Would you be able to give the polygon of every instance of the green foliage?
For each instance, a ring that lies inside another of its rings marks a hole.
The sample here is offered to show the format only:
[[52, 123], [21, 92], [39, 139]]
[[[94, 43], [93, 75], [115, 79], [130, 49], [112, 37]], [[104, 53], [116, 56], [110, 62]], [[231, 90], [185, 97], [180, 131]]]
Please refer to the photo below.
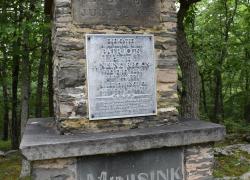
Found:
[[[199, 66], [200, 73], [203, 77], [202, 82], [204, 86], [204, 89], [201, 93], [201, 116], [213, 121], [215, 105], [216, 77], [216, 70], [221, 73], [222, 81], [222, 98], [223, 120], [220, 122], [225, 124], [229, 132], [242, 131], [249, 131], [249, 126], [246, 126], [244, 122], [250, 122], [245, 115], [250, 113], [250, 109], [246, 107], [250, 104], [250, 33], [250, 25], [250, 6], [249, 1], [243, 0], [204, 0], [192, 7], [186, 19], [186, 30], [189, 43], [192, 48]], [[221, 53], [225, 50], [225, 54]], [[234, 9], [236, 10], [234, 15]]]
[[0, 140], [0, 151], [7, 151], [11, 149], [11, 141], [4, 141]]
[[241, 120], [238, 120], [238, 121], [234, 119], [226, 119], [225, 121], [224, 119], [224, 124], [226, 128], [228, 134], [229, 133], [240, 133], [244, 134], [246, 133], [250, 133], [250, 124], [248, 124]]
[[[27, 42], [30, 60], [31, 77], [30, 108], [30, 117], [34, 117], [36, 96], [37, 80], [39, 64], [41, 57], [46, 59], [46, 54], [41, 55], [41, 47], [45, 46], [42, 42], [42, 37], [50, 33], [51, 25], [47, 20], [48, 18], [44, 13], [44, 1], [16, 1], [0, 0], [0, 47], [3, 45], [6, 49], [7, 59], [4, 59], [2, 50], [0, 49], [0, 68], [4, 61], [7, 61], [7, 77], [4, 77], [7, 83], [8, 92], [9, 98], [9, 106], [11, 111], [12, 85], [12, 78], [13, 62], [14, 56], [18, 56], [19, 60], [20, 60], [18, 90], [18, 100], [17, 115], [18, 119], [20, 118], [21, 90], [21, 79], [22, 71], [21, 66], [21, 62], [26, 60], [22, 57], [25, 53], [24, 48], [24, 43]], [[0, 140], [2, 135], [3, 107], [2, 84], [0, 81]], [[46, 88], [48, 75], [45, 72], [44, 83], [44, 87], [43, 102], [45, 107], [47, 108], [48, 100]], [[28, 39], [24, 39], [24, 32], [26, 31], [30, 33]], [[48, 116], [48, 111], [47, 109], [42, 112], [44, 117]], [[35, 2], [33, 11], [31, 11], [30, 2]], [[16, 43], [20, 40], [20, 44]], [[45, 71], [47, 72], [47, 65]], [[11, 117], [11, 112], [10, 114], [10, 119]]]

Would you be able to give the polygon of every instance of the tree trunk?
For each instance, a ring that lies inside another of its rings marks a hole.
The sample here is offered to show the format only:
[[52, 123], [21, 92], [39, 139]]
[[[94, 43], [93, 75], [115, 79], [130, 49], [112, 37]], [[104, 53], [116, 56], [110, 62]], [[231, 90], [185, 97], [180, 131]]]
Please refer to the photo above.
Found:
[[[7, 72], [6, 74], [7, 67], [7, 63], [8, 59], [6, 49], [7, 51], [7, 49], [4, 43], [6, 42], [6, 40], [4, 37], [0, 39], [4, 40], [1, 42], [0, 43], [3, 59], [2, 65], [0, 62], [0, 82], [2, 83], [3, 101], [3, 108], [4, 112], [3, 117], [3, 133], [2, 140], [6, 141], [8, 140], [9, 132], [9, 108], [8, 95], [7, 82], [6, 77], [7, 79]], [[1, 5], [2, 10], [1, 14], [3, 17], [6, 16], [6, 0], [5, 0], [3, 1], [2, 2], [2, 7]], [[2, 20], [3, 26], [6, 22], [6, 19], [4, 19]]]
[[[49, 104], [48, 102], [49, 108], [49, 116], [52, 117], [54, 116], [54, 107], [53, 102], [54, 104], [53, 97], [53, 92], [54, 94], [53, 85], [53, 54], [51, 38], [51, 29], [48, 35], [48, 70], [48, 85], [47, 90], [48, 88], [48, 92]], [[46, 15], [48, 22], [52, 20], [53, 13], [52, 8], [53, 4], [53, 0], [45, 0], [44, 5], [44, 12]]]
[[[49, 116], [52, 117], [54, 116], [54, 112], [53, 97], [53, 91], [54, 93], [53, 88], [53, 53], [51, 43], [51, 38], [50, 36], [49, 43], [49, 47], [48, 64], [48, 90], [49, 106]], [[51, 36], [51, 35], [52, 34], [48, 35]]]
[[1, 66], [0, 67], [0, 81], [2, 82], [3, 98], [4, 111], [3, 120], [3, 135], [2, 140], [6, 141], [8, 140], [9, 132], [9, 108], [8, 95], [7, 82], [6, 80], [7, 76], [6, 72], [7, 66], [7, 59], [6, 48], [3, 44], [1, 49], [3, 56], [3, 61]]
[[[12, 111], [11, 130], [11, 137], [12, 149], [18, 149], [19, 147], [20, 127], [20, 118], [18, 118], [18, 109], [17, 111], [18, 103], [18, 87], [19, 75], [20, 57], [19, 53], [20, 51], [21, 43], [21, 39], [20, 36], [17, 40], [13, 42], [12, 46], [13, 50], [12, 65]], [[15, 20], [19, 27], [18, 27], [20, 30], [20, 23], [22, 20], [23, 11], [21, 6], [19, 6], [19, 17], [18, 14], [18, 7], [16, 6], [14, 7], [15, 15]], [[18, 36], [16, 31], [14, 34], [14, 37]]]
[[201, 81], [201, 85], [202, 93], [201, 94], [203, 107], [205, 114], [208, 115], [207, 101], [206, 96], [205, 82], [203, 74], [200, 72]]
[[222, 122], [223, 118], [223, 105], [222, 88], [222, 77], [221, 73], [222, 74], [221, 70], [216, 69], [215, 72], [215, 88], [214, 101], [214, 105], [213, 116], [212, 121], [216, 123], [218, 123]]
[[192, 118], [197, 119], [199, 118], [199, 113], [200, 93], [200, 80], [197, 62], [196, 62], [192, 51], [188, 44], [185, 33], [184, 26], [184, 19], [191, 4], [192, 4], [199, 1], [200, 0], [191, 0], [187, 1], [185, 0], [181, 0], [180, 3], [180, 8], [177, 15], [177, 48], [178, 60], [182, 73], [182, 86], [183, 88], [181, 93], [180, 106], [180, 114], [183, 118], [188, 119]]
[[46, 16], [50, 19], [52, 19], [53, 14], [51, 13], [53, 13], [52, 9], [53, 5], [53, 0], [45, 0], [44, 3], [44, 12]]
[[[244, 104], [244, 118], [246, 123], [250, 124], [250, 89], [249, 85], [250, 86], [249, 69], [247, 68], [245, 68], [245, 93], [246, 91], [244, 101], [245, 101]], [[248, 62], [250, 57], [250, 52], [246, 47], [245, 52], [245, 66], [247, 67]]]
[[43, 81], [44, 77], [45, 65], [47, 55], [48, 41], [48, 37], [46, 33], [43, 33], [43, 37], [41, 49], [41, 55], [39, 64], [38, 73], [37, 83], [36, 100], [35, 115], [38, 119], [38, 117], [42, 117], [42, 109], [43, 87]]
[[23, 56], [21, 64], [22, 71], [21, 78], [21, 137], [22, 137], [24, 130], [26, 124], [29, 116], [29, 104], [30, 86], [30, 65], [29, 50], [29, 46], [28, 42], [29, 34], [28, 30], [24, 30], [24, 39]]
[[[31, 72], [30, 53], [29, 38], [30, 34], [29, 30], [26, 26], [23, 33], [24, 43], [23, 48], [24, 52], [22, 62], [22, 77], [21, 96], [21, 138], [23, 134], [24, 133], [25, 127], [29, 117], [29, 104], [30, 90]], [[20, 178], [31, 175], [30, 174], [31, 170], [29, 161], [23, 158], [22, 161], [22, 167], [20, 175]], [[26, 18], [27, 22], [30, 22], [30, 18], [33, 14], [35, 10], [35, 0], [30, 0], [29, 4], [30, 6], [29, 13], [26, 14]]]
[[[17, 113], [18, 99], [17, 95], [18, 89], [19, 70], [20, 57], [19, 56], [17, 53], [14, 53], [12, 63], [12, 118], [11, 129], [12, 145], [12, 149], [18, 149], [19, 142], [19, 138], [20, 126], [17, 125], [20, 124]], [[20, 47], [20, 39], [17, 40], [17, 41], [13, 43], [13, 50], [14, 52], [18, 52]]]
[[[30, 48], [29, 39], [30, 33], [28, 27], [26, 27], [24, 28], [23, 37], [23, 42], [24, 40], [23, 49], [23, 53], [21, 65], [22, 69], [21, 86], [21, 137], [22, 137], [27, 121], [29, 117], [29, 107], [30, 87], [31, 68], [30, 59]], [[26, 21], [29, 22], [31, 17], [33, 14], [35, 10], [35, 0], [30, 0], [29, 4], [30, 6], [29, 11], [26, 13], [25, 18]]]

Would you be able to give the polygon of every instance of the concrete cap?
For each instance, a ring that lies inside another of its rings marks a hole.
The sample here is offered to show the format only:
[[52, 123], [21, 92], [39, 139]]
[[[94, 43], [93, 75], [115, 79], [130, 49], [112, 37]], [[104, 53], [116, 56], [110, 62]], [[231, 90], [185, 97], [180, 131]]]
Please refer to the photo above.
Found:
[[56, 130], [54, 118], [41, 118], [37, 119], [30, 119], [27, 124], [20, 147], [23, 155], [30, 161], [39, 160], [61, 158], [84, 156], [90, 155], [105, 154], [133, 151], [138, 151], [155, 148], [170, 147], [183, 146], [187, 145], [212, 142], [222, 140], [225, 135], [225, 130], [224, 126], [217, 124], [196, 120], [181, 121], [181, 122], [177, 124], [141, 129], [133, 129], [124, 131], [116, 132], [91, 133], [71, 135], [60, 135]]

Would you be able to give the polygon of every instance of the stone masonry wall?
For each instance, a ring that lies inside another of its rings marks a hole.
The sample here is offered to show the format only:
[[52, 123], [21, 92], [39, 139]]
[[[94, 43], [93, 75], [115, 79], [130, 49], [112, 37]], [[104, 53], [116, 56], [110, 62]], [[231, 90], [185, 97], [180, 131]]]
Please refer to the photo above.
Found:
[[32, 173], [31, 175], [33, 180], [77, 180], [77, 167], [76, 169], [77, 163], [75, 162], [77, 162], [76, 158], [67, 158], [65, 159], [56, 159], [50, 160], [36, 161], [32, 162]]
[[[140, 128], [154, 126], [157, 124], [176, 122], [177, 116], [176, 105], [177, 107], [177, 74], [176, 67], [177, 63], [176, 42], [176, 19], [175, 0], [161, 0], [161, 21], [159, 25], [148, 28], [144, 27], [126, 26], [90, 25], [79, 25], [75, 24], [72, 18], [71, 5], [71, 0], [54, 0], [53, 41], [54, 59], [54, 102], [55, 112], [58, 127], [62, 133], [94, 132], [120, 130], [134, 128]], [[86, 33], [92, 34], [153, 34], [155, 37], [155, 49], [157, 65], [157, 70], [158, 116], [149, 118], [149, 117], [109, 120], [89, 121], [88, 119], [86, 75], [85, 36]]]
[[186, 180], [213, 180], [212, 175], [214, 163], [214, 155], [212, 145], [206, 144], [201, 144], [203, 145], [198, 145], [188, 146], [185, 150], [184, 156], [185, 158], [185, 168]]

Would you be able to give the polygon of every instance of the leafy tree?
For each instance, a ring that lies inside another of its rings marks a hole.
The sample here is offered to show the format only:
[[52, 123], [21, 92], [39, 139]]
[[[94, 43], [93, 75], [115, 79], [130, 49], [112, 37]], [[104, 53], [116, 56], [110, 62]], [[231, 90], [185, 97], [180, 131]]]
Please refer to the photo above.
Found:
[[200, 89], [200, 78], [198, 68], [198, 66], [191, 48], [190, 47], [187, 40], [185, 32], [184, 20], [189, 10], [192, 5], [193, 4], [199, 1], [200, 0], [180, 0], [180, 6], [179, 10], [177, 14], [177, 47], [178, 61], [181, 69], [182, 75], [181, 79], [182, 83], [182, 89], [180, 93], [181, 94], [180, 103], [180, 113], [183, 118], [193, 118], [198, 119], [199, 117], [199, 111], [200, 95], [199, 97]]
[[[18, 149], [21, 136], [21, 131], [25, 125], [29, 117], [41, 116], [48, 116], [48, 109], [46, 104], [50, 103], [50, 109], [53, 96], [52, 92], [44, 91], [45, 85], [50, 87], [50, 91], [52, 88], [52, 52], [50, 43], [50, 31], [51, 5], [52, 1], [48, 1], [43, 2], [31, 0], [12, 1], [2, 0], [0, 2], [0, 19], [1, 23], [0, 34], [1, 49], [0, 54], [0, 70], [1, 87], [3, 90], [4, 94], [0, 93], [0, 98], [4, 100], [4, 103], [0, 103], [0, 109], [5, 111], [4, 116], [0, 115], [0, 120], [1, 124], [0, 128], [3, 127], [4, 134], [3, 138], [7, 141], [9, 129], [12, 142], [12, 149]], [[50, 110], [50, 115], [53, 116], [53, 110]], [[8, 122], [8, 118], [12, 118], [10, 122]], [[36, 98], [38, 93], [40, 98]], [[40, 110], [37, 111], [35, 107]], [[49, 99], [47, 97], [49, 93]], [[48, 70], [50, 74], [48, 75]]]
[[192, 49], [194, 53], [199, 66], [199, 72], [201, 76], [201, 106], [200, 111], [203, 117], [207, 118], [214, 122], [218, 122], [227, 124], [232, 121], [240, 123], [249, 122], [249, 113], [250, 109], [249, 102], [249, 68], [249, 45], [250, 41], [249, 36], [249, 28], [250, 5], [248, 0], [204, 0], [194, 6], [193, 11], [189, 11], [189, 16], [185, 19], [185, 23], [187, 31], [189, 44], [192, 45]]

